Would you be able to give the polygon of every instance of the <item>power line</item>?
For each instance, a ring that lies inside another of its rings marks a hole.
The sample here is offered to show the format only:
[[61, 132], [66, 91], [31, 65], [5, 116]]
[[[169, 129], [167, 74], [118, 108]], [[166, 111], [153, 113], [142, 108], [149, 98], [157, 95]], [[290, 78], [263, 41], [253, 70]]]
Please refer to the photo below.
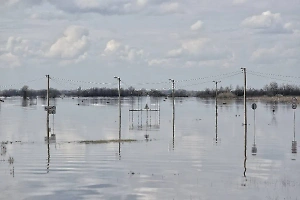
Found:
[[1, 85], [0, 88], [5, 88], [10, 87], [21, 84], [24, 84], [37, 81], [45, 78], [43, 77], [41, 78], [39, 78], [28, 81], [22, 82], [17, 83], [8, 85]]
[[[235, 72], [234, 74], [228, 73], [226, 74], [232, 74], [230, 75], [219, 78], [217, 79], [221, 80], [232, 77], [238, 75], [242, 74], [242, 72]], [[181, 86], [181, 88], [184, 87], [192, 86], [197, 85], [199, 85], [207, 83], [212, 82], [211, 80], [209, 81], [207, 81], [199, 83], [192, 84]]]
[[76, 86], [76, 88], [79, 88], [81, 86], [70, 82], [64, 82], [60, 81], [55, 78], [51, 78], [52, 81], [58, 85], [62, 86], [67, 87], [65, 83], [70, 84], [68, 85]]
[[[102, 82], [102, 83], [90, 81], [85, 81], [73, 80], [69, 79], [57, 78], [55, 76], [56, 81], [57, 80], [68, 82], [79, 83], [88, 84], [103, 85], [116, 85], [116, 83], [108, 83]], [[54, 78], [53, 76], [52, 78]]]
[[270, 73], [257, 72], [250, 70], [246, 70], [249, 72], [251, 72], [257, 74], [265, 75], [270, 76], [274, 76], [288, 78], [292, 78], [299, 79], [300, 77], [293, 76], [287, 75], [274, 74]]
[[287, 82], [293, 83], [300, 84], [300, 82], [289, 80], [277, 78], [272, 77], [260, 74], [258, 74], [251, 72], [247, 71], [249, 72], [247, 73], [255, 76], [267, 78], [271, 79], [276, 80]]
[[179, 82], [183, 82], [194, 81], [201, 80], [205, 79], [218, 77], [222, 76], [231, 75], [236, 75], [237, 73], [240, 74], [241, 72], [234, 71], [234, 72], [225, 73], [216, 75], [213, 75], [205, 77], [196, 78], [192, 79], [180, 80], [174, 81], [178, 83]]

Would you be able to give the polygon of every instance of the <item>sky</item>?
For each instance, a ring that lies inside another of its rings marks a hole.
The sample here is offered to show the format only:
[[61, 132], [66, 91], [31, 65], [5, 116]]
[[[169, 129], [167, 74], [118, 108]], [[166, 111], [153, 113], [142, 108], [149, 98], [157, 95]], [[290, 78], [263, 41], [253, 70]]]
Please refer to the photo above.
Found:
[[243, 76], [241, 68], [247, 68], [247, 87], [260, 88], [273, 81], [283, 84], [291, 84], [300, 85], [300, 0], [171, 0], [19, 0], [0, 0], [0, 90], [12, 88], [18, 89], [25, 85], [32, 89], [42, 89], [47, 87], [46, 73], [51, 76], [50, 87], [61, 89], [69, 89], [99, 87], [117, 87], [117, 80], [114, 76], [120, 77], [123, 89], [131, 86], [137, 89], [167, 89], [171, 87], [170, 79], [174, 79], [176, 89], [197, 90], [214, 87], [213, 81], [221, 81], [220, 86], [230, 86], [243, 85]]

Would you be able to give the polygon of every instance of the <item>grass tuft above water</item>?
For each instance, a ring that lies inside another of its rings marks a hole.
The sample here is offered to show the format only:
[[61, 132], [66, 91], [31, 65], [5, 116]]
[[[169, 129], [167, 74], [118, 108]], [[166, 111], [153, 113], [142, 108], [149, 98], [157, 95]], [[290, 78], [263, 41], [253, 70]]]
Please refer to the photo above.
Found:
[[92, 144], [96, 144], [111, 143], [116, 143], [123, 142], [121, 143], [128, 142], [135, 142], [138, 140], [132, 139], [113, 139], [109, 140], [89, 140], [79, 141], [79, 143]]

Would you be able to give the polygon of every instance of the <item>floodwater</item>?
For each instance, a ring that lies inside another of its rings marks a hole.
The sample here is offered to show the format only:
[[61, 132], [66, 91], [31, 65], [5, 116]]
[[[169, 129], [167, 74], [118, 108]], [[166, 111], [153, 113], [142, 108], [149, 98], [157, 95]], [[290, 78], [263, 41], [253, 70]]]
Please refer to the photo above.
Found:
[[[276, 104], [273, 114], [273, 104], [257, 102], [255, 130], [254, 129], [254, 112], [251, 108], [252, 102], [248, 101], [248, 123], [247, 138], [245, 142], [244, 110], [242, 101], [218, 102], [218, 125], [216, 133], [215, 101], [192, 98], [175, 99], [174, 133], [173, 129], [172, 98], [132, 98], [128, 97], [121, 100], [121, 129], [119, 130], [119, 114], [118, 99], [108, 98], [68, 98], [51, 100], [49, 104], [57, 106], [56, 115], [50, 115], [50, 131], [56, 135], [56, 139], [49, 144], [43, 140], [47, 134], [46, 122], [47, 116], [44, 109], [45, 99], [23, 101], [19, 98], [7, 98], [4, 103], [0, 102], [0, 139], [1, 145], [0, 168], [0, 199], [107, 199], [114, 200], [174, 199], [179, 200], [188, 199], [213, 200], [217, 199], [246, 200], [275, 199], [295, 200], [300, 198], [300, 159], [298, 153], [292, 153], [292, 142], [294, 138], [294, 111], [289, 104]], [[102, 140], [119, 139], [119, 135], [124, 139], [136, 139], [136, 142], [94, 144], [79, 143], [85, 140]], [[299, 139], [298, 150], [300, 142], [300, 114], [299, 109], [295, 111], [296, 119], [296, 131], [295, 140]], [[131, 112], [128, 110], [144, 108], [146, 104], [154, 111]], [[252, 156], [252, 147], [254, 143], [254, 130], [257, 154]]]

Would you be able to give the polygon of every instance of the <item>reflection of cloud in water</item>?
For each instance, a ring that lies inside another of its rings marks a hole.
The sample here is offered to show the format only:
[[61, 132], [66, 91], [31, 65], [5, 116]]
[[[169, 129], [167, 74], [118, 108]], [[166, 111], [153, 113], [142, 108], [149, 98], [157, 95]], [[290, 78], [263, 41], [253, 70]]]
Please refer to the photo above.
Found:
[[280, 175], [269, 169], [278, 169], [283, 167], [282, 162], [278, 160], [278, 161], [267, 159], [255, 157], [249, 157], [247, 164], [247, 169], [249, 169], [247, 173], [249, 177], [256, 178], [258, 178], [264, 181], [264, 180], [268, 180], [270, 177], [271, 176], [275, 178], [276, 176], [276, 178], [280, 177]]
[[272, 117], [271, 124], [277, 126], [278, 122], [277, 124], [276, 114], [273, 114]]

